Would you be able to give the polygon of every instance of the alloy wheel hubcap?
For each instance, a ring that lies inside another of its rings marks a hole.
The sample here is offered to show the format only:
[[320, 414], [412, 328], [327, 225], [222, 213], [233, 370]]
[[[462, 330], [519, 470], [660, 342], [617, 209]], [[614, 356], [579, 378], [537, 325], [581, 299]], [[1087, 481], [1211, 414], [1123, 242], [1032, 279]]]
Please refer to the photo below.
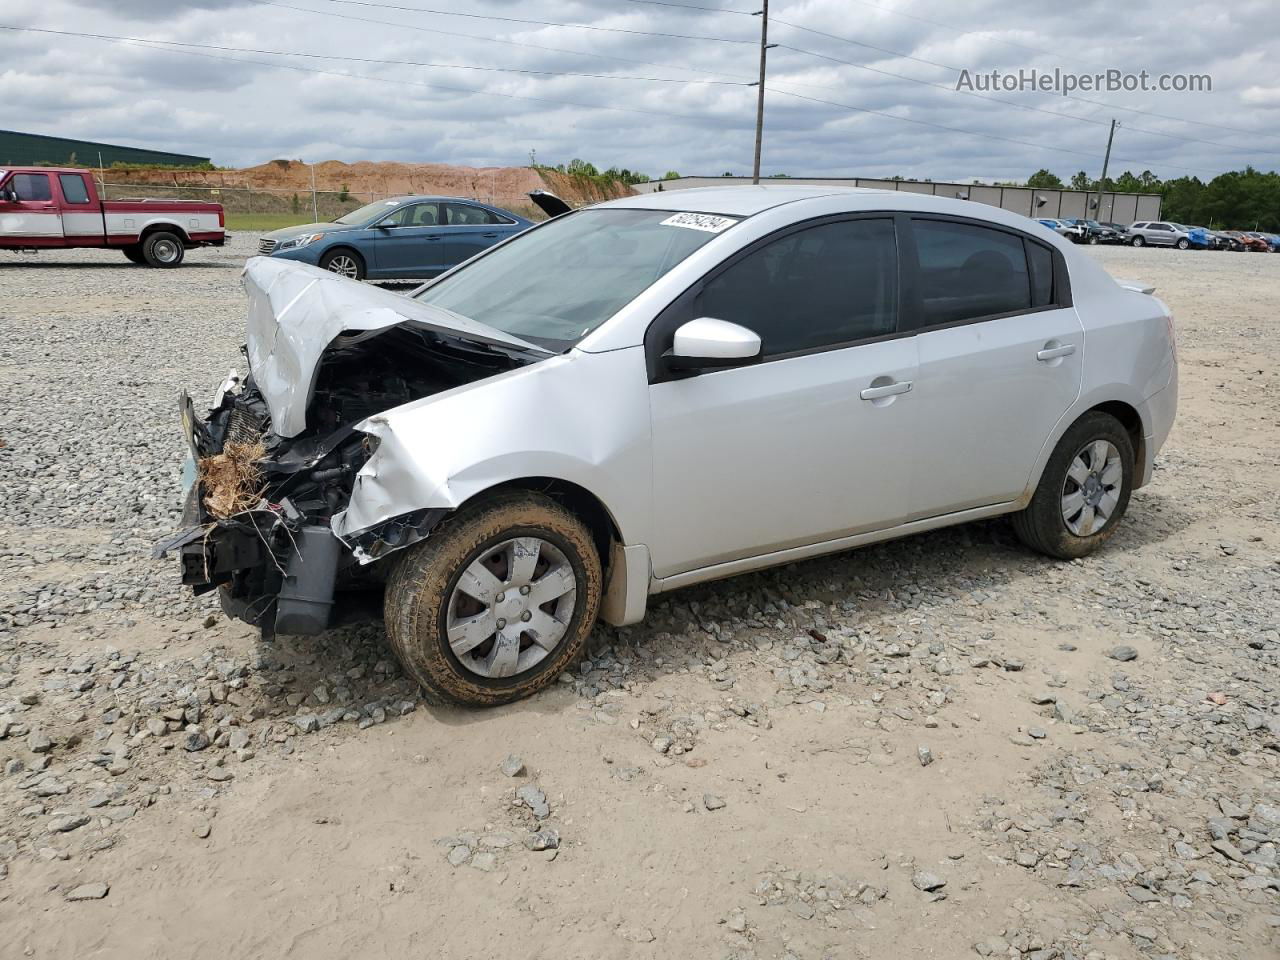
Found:
[[333, 258], [329, 263], [328, 269], [345, 277], [353, 279], [357, 278], [358, 272], [357, 266], [353, 258], [341, 255]]
[[1086, 444], [1071, 461], [1064, 484], [1061, 504], [1063, 519], [1069, 531], [1084, 538], [1100, 531], [1109, 520], [1118, 503], [1123, 477], [1123, 467], [1118, 449], [1107, 440], [1098, 439]]
[[508, 540], [487, 549], [463, 570], [449, 598], [446, 617], [446, 633], [451, 650], [466, 670], [486, 678], [512, 677], [536, 667], [562, 642], [576, 606], [576, 576], [564, 553], [552, 543], [537, 537], [521, 537]]

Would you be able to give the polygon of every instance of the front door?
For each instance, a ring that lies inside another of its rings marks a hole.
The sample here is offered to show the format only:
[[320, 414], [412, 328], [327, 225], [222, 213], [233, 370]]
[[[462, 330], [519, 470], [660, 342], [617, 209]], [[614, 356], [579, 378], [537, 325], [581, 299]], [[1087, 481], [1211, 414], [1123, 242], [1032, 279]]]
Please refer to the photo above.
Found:
[[374, 253], [377, 272], [380, 276], [424, 279], [433, 277], [447, 269], [445, 236], [446, 232], [442, 219], [442, 203], [431, 201], [402, 206], [386, 217], [372, 228], [375, 234]]
[[43, 247], [64, 245], [62, 217], [57, 203], [49, 175], [45, 173], [14, 173], [4, 183], [4, 187], [16, 193], [17, 200], [0, 200], [0, 241], [7, 246], [22, 246]]
[[762, 336], [764, 358], [757, 364], [681, 377], [655, 371], [650, 388], [655, 524], [651, 554], [656, 577], [896, 525], [905, 516], [912, 468], [909, 450], [915, 417], [912, 389], [917, 363], [913, 337], [898, 337], [898, 265], [893, 219], [881, 217], [836, 220], [796, 229], [760, 242], [700, 283], [657, 320], [648, 350], [665, 351], [676, 326], [704, 315], [741, 324]]
[[919, 369], [913, 398], [917, 409], [910, 519], [920, 519], [1014, 500], [1024, 492], [1036, 459], [1057, 424], [1076, 399], [1081, 387], [1084, 329], [1073, 307], [1061, 305], [1068, 295], [1060, 273], [1065, 271], [1049, 247], [1013, 232], [943, 219], [913, 219], [912, 226], [918, 262]]

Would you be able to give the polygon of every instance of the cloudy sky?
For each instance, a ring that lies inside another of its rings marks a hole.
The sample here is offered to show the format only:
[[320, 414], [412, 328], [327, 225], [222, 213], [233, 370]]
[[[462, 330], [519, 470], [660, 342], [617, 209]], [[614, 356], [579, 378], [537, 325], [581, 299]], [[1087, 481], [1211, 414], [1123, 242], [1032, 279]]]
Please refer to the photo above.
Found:
[[[759, 28], [753, 0], [188, 0], [3, 0], [0, 25], [167, 41], [201, 46], [140, 45], [48, 33], [0, 30], [0, 125], [10, 129], [109, 141], [210, 156], [220, 165], [250, 165], [276, 158], [425, 161], [478, 165], [512, 165], [582, 158], [659, 175], [670, 168], [688, 174], [750, 173], [754, 127]], [[1099, 175], [1109, 119], [1119, 119], [1111, 171], [1150, 169], [1164, 178], [1193, 172], [1205, 178], [1247, 165], [1280, 169], [1280, 41], [1274, 0], [1219, 3], [1141, 0], [1022, 0], [773, 0], [763, 173], [890, 176], [942, 179], [1022, 179], [1044, 166], [1066, 178], [1081, 168]], [[967, 95], [954, 91], [960, 72], [1017, 71], [1021, 68], [1092, 73], [1108, 69], [1211, 75], [1213, 92], [1088, 92], [1073, 100], [1041, 91]]]

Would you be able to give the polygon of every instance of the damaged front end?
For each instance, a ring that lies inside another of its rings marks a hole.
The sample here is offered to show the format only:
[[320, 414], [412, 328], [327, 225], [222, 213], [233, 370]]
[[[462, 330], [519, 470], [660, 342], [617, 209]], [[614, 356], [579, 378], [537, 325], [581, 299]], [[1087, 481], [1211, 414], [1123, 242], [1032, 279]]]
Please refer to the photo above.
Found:
[[246, 269], [244, 283], [250, 299], [249, 336], [245, 351], [252, 372], [243, 380], [232, 373], [217, 392], [206, 415], [200, 418], [185, 392], [180, 398], [183, 427], [190, 449], [182, 530], [156, 546], [156, 554], [179, 553], [183, 582], [199, 594], [218, 589], [226, 613], [261, 627], [266, 634], [315, 634], [335, 622], [335, 597], [381, 585], [385, 564], [370, 562], [427, 535], [448, 510], [422, 510], [395, 519], [346, 543], [334, 534], [330, 521], [348, 507], [356, 475], [375, 449], [377, 438], [356, 428], [369, 417], [416, 400], [521, 367], [547, 353], [506, 335], [489, 336], [475, 325], [400, 296], [293, 263], [254, 258]]

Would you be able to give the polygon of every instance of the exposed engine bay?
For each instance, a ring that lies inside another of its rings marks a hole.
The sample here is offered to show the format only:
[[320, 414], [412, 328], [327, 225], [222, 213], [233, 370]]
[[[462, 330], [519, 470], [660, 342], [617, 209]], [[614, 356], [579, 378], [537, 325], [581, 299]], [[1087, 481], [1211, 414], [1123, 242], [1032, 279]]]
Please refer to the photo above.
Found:
[[[356, 429], [363, 420], [396, 407], [520, 367], [539, 358], [537, 353], [409, 321], [373, 330], [343, 330], [320, 353], [306, 393], [305, 428], [287, 437], [274, 430], [271, 399], [252, 377], [229, 376], [202, 419], [184, 393], [180, 399], [184, 427], [191, 450], [183, 530], [156, 546], [157, 555], [176, 550], [181, 557], [182, 581], [199, 594], [218, 588], [224, 611], [272, 633], [313, 634], [328, 627], [336, 590], [379, 583], [386, 564], [356, 562], [351, 546], [332, 533], [330, 522], [350, 501], [355, 476], [371, 455], [377, 439]], [[362, 537], [365, 561], [422, 538], [447, 511], [419, 511]], [[376, 289], [375, 296], [403, 299]], [[294, 382], [291, 392], [307, 385]]]

